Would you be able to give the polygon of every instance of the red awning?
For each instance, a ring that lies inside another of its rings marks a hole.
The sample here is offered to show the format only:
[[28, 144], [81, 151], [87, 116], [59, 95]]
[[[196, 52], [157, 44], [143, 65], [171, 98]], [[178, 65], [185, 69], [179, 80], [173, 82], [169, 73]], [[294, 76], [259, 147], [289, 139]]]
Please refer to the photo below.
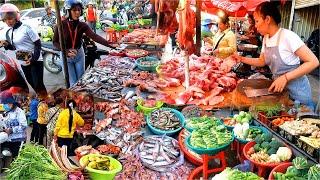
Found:
[[202, 6], [202, 10], [212, 14], [216, 14], [217, 13], [219, 9], [221, 9], [227, 12], [230, 16], [239, 17], [243, 17], [248, 13], [246, 12], [250, 12], [254, 11], [257, 6], [261, 3], [270, 0], [203, 0]]

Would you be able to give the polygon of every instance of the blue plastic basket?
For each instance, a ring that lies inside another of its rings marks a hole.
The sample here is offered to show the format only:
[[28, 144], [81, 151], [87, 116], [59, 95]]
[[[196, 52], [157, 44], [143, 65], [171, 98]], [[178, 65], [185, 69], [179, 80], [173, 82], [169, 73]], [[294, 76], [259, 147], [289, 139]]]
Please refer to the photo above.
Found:
[[[250, 126], [249, 129], [251, 128], [260, 129], [264, 135], [265, 134], [269, 132], [268, 131], [266, 128], [258, 126]], [[242, 144], [247, 144], [245, 143], [251, 142], [243, 139], [241, 139], [234, 135], [234, 134], [233, 130], [232, 133], [235, 139]]]
[[215, 148], [208, 148], [206, 149], [202, 148], [198, 148], [191, 145], [190, 141], [191, 135], [189, 136], [185, 139], [185, 143], [189, 149], [190, 149], [198, 154], [204, 154], [213, 155], [218, 153], [226, 149], [227, 149], [228, 146], [234, 141], [234, 137], [232, 133], [232, 137], [231, 140], [227, 143], [219, 147]]
[[[136, 64], [139, 69], [145, 71], [156, 71], [156, 68], [160, 63], [159, 59], [155, 58], [156, 57], [147, 56], [145, 57], [139, 58], [136, 60]], [[143, 61], [155, 61], [154, 65], [150, 66], [142, 65], [141, 62]]]
[[[151, 131], [155, 134], [160, 135], [164, 135], [171, 136], [179, 132], [182, 128], [182, 126], [174, 130], [168, 131], [163, 130], [153, 127], [150, 122], [150, 116], [147, 116], [147, 125]], [[178, 118], [180, 121], [181, 125], [183, 125], [185, 120], [185, 119], [182, 113], [174, 109], [170, 108], [159, 108], [161, 109], [157, 109], [153, 111], [160, 110], [169, 110], [175, 114]], [[153, 110], [151, 113], [152, 114]]]
[[[189, 132], [193, 132], [191, 131], [195, 130], [197, 129], [194, 129], [190, 127], [189, 128], [186, 124], [187, 120], [185, 120], [183, 125], [185, 129], [189, 131]], [[223, 125], [226, 126], [223, 124], [221, 119], [217, 118], [217, 120], [218, 120], [220, 125]]]

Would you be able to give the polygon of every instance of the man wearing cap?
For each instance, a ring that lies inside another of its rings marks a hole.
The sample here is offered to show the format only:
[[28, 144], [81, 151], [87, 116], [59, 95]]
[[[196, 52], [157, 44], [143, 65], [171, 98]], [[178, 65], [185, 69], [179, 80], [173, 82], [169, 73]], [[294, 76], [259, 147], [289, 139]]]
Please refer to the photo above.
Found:
[[[5, 124], [4, 133], [5, 131], [8, 135], [8, 141], [4, 143], [3, 143], [2, 147], [3, 149], [2, 154], [6, 156], [11, 154], [12, 153], [13, 158], [17, 156], [19, 152], [19, 149], [22, 143], [26, 141], [27, 136], [26, 134], [27, 122], [25, 113], [22, 109], [18, 107], [16, 102], [13, 97], [11, 93], [3, 93], [0, 99], [1, 103], [4, 104], [4, 109], [6, 113], [6, 115], [4, 119]], [[5, 153], [6, 149], [10, 149], [11, 153]]]
[[42, 25], [49, 26], [50, 26], [53, 30], [56, 23], [56, 18], [52, 11], [50, 6], [47, 6], [45, 9], [47, 14], [46, 15], [42, 17], [41, 22]]
[[202, 38], [207, 37], [212, 37], [213, 35], [212, 31], [211, 30], [211, 29], [214, 24], [214, 22], [210, 19], [206, 19], [202, 22], [201, 27], [201, 34]]

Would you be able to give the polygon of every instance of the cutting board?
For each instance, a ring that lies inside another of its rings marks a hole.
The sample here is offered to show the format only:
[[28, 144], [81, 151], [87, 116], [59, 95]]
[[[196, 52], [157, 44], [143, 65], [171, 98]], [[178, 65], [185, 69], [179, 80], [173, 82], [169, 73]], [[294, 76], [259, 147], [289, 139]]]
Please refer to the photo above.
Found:
[[242, 108], [249, 107], [252, 105], [258, 104], [263, 102], [267, 102], [274, 103], [279, 102], [283, 104], [288, 105], [292, 103], [292, 102], [289, 98], [289, 94], [287, 90], [285, 90], [281, 93], [279, 93], [268, 95], [256, 97], [250, 97], [252, 98], [247, 97], [244, 91], [244, 90], [248, 88], [255, 89], [260, 89], [269, 88], [272, 83], [272, 81], [271, 80], [259, 79], [246, 79], [239, 83], [233, 93], [232, 98], [232, 104], [237, 108]]

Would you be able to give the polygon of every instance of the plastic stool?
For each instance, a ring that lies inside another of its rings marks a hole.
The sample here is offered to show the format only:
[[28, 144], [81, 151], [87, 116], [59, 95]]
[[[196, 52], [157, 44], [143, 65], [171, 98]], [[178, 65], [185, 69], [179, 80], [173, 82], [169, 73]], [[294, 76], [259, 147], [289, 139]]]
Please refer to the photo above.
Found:
[[[206, 180], [208, 179], [209, 174], [223, 171], [227, 166], [226, 162], [225, 155], [224, 151], [222, 151], [215, 155], [213, 155], [203, 154], [202, 156], [203, 162], [202, 166], [198, 167], [192, 171], [188, 178], [188, 180], [192, 180], [196, 178], [194, 177], [202, 171], [203, 173], [203, 179]], [[210, 169], [208, 169], [208, 164], [210, 159], [211, 160], [213, 159], [219, 159], [221, 167]]]
[[106, 32], [106, 37], [107, 41], [112, 42], [117, 42], [117, 38], [115, 30], [111, 29], [108, 29]]
[[234, 141], [236, 145], [236, 151], [238, 160], [242, 163], [245, 161], [243, 160], [246, 160], [245, 156], [243, 154], [243, 149], [245, 145], [246, 144], [241, 143], [236, 140]]

